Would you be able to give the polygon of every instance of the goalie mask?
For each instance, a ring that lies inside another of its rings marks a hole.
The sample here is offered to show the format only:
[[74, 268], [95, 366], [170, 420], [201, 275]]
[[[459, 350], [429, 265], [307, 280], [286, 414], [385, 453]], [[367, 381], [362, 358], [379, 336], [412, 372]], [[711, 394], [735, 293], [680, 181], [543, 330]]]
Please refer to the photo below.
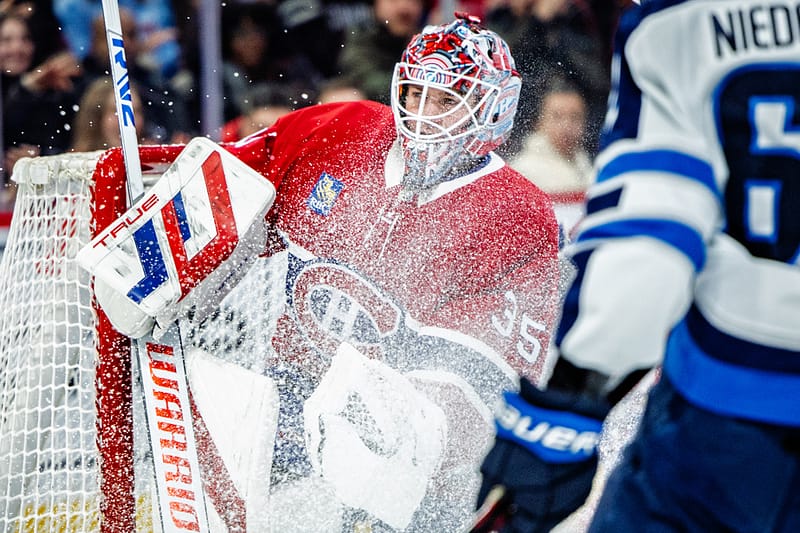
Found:
[[461, 175], [506, 140], [511, 130], [519, 96], [521, 82], [507, 44], [495, 33], [482, 27], [478, 18], [458, 13], [455, 21], [445, 26], [428, 26], [410, 42], [394, 70], [391, 103], [405, 162], [404, 185], [412, 189], [424, 189]]

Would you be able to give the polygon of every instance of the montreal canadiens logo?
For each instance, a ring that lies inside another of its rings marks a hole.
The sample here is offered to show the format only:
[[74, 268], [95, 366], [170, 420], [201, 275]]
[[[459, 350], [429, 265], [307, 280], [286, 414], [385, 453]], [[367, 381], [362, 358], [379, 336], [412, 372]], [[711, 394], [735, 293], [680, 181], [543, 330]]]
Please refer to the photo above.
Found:
[[366, 354], [378, 356], [381, 340], [396, 332], [400, 323], [401, 310], [365, 278], [343, 266], [329, 263], [311, 263], [302, 266], [296, 276], [290, 294], [297, 322], [305, 335], [323, 353], [333, 354], [340, 342], [347, 341]]

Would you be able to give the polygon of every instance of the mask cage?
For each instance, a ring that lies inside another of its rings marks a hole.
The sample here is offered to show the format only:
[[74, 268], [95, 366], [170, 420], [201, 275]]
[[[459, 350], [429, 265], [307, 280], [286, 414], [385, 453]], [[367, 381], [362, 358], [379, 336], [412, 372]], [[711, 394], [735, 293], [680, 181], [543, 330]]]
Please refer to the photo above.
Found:
[[[442, 142], [455, 140], [468, 136], [477, 136], [486, 127], [493, 116], [500, 87], [465, 73], [455, 73], [436, 67], [399, 63], [395, 67], [392, 85], [392, 107], [400, 135], [418, 143]], [[422, 91], [415, 96], [413, 104], [409, 105], [411, 91]], [[441, 92], [432, 93], [431, 89], [436, 89]]]

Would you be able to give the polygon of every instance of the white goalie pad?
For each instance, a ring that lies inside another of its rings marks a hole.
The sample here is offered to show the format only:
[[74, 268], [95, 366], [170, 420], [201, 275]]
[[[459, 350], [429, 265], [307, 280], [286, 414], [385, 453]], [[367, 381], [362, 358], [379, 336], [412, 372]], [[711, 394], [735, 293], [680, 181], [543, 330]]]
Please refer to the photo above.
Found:
[[[209, 506], [211, 531], [228, 531], [223, 514], [233, 515], [235, 509], [245, 510], [245, 517], [238, 517], [246, 526], [246, 531], [269, 531], [269, 517], [267, 513], [269, 498], [269, 484], [275, 436], [277, 428], [279, 402], [277, 388], [271, 379], [234, 364], [219, 360], [199, 349], [187, 352], [187, 371], [194, 400], [219, 456], [213, 457], [208, 449], [203, 450], [207, 460], [218, 462], [214, 481], [205, 481], [206, 486], [216, 485], [214, 505]], [[237, 506], [236, 501], [242, 501], [244, 506]]]
[[137, 338], [149, 333], [157, 326], [164, 328], [193, 308], [195, 319], [200, 319], [215, 309], [223, 297], [241, 278], [264, 245], [266, 233], [265, 216], [274, 201], [275, 189], [269, 181], [217, 144], [199, 136], [190, 142], [154, 186], [122, 216], [100, 233], [77, 254], [79, 265], [95, 276], [95, 296], [114, 327], [127, 336]]
[[398, 530], [406, 529], [423, 498], [429, 481], [441, 462], [447, 436], [447, 421], [441, 409], [417, 389], [406, 377], [381, 362], [367, 358], [351, 345], [343, 342], [339, 347], [330, 368], [313, 394], [305, 403], [304, 410], [306, 437], [311, 463], [323, 479], [332, 485], [339, 500], [347, 506], [364, 510]]

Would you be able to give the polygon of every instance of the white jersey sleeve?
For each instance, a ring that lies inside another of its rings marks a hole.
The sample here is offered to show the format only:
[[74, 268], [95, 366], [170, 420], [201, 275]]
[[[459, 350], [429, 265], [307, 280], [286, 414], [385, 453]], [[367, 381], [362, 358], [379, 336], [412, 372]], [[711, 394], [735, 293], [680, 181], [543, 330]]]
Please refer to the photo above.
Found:
[[621, 379], [629, 373], [661, 363], [678, 390], [695, 403], [726, 414], [780, 423], [800, 424], [800, 413], [785, 401], [800, 394], [800, 217], [795, 216], [800, 208], [800, 115], [800, 34], [796, 2], [775, 2], [769, 10], [748, 0], [696, 2], [652, 1], [622, 17], [613, 65], [614, 79], [602, 151], [596, 162], [596, 179], [587, 197], [587, 214], [569, 251], [579, 270], [569, 291], [556, 340], [562, 356], [576, 366]]

